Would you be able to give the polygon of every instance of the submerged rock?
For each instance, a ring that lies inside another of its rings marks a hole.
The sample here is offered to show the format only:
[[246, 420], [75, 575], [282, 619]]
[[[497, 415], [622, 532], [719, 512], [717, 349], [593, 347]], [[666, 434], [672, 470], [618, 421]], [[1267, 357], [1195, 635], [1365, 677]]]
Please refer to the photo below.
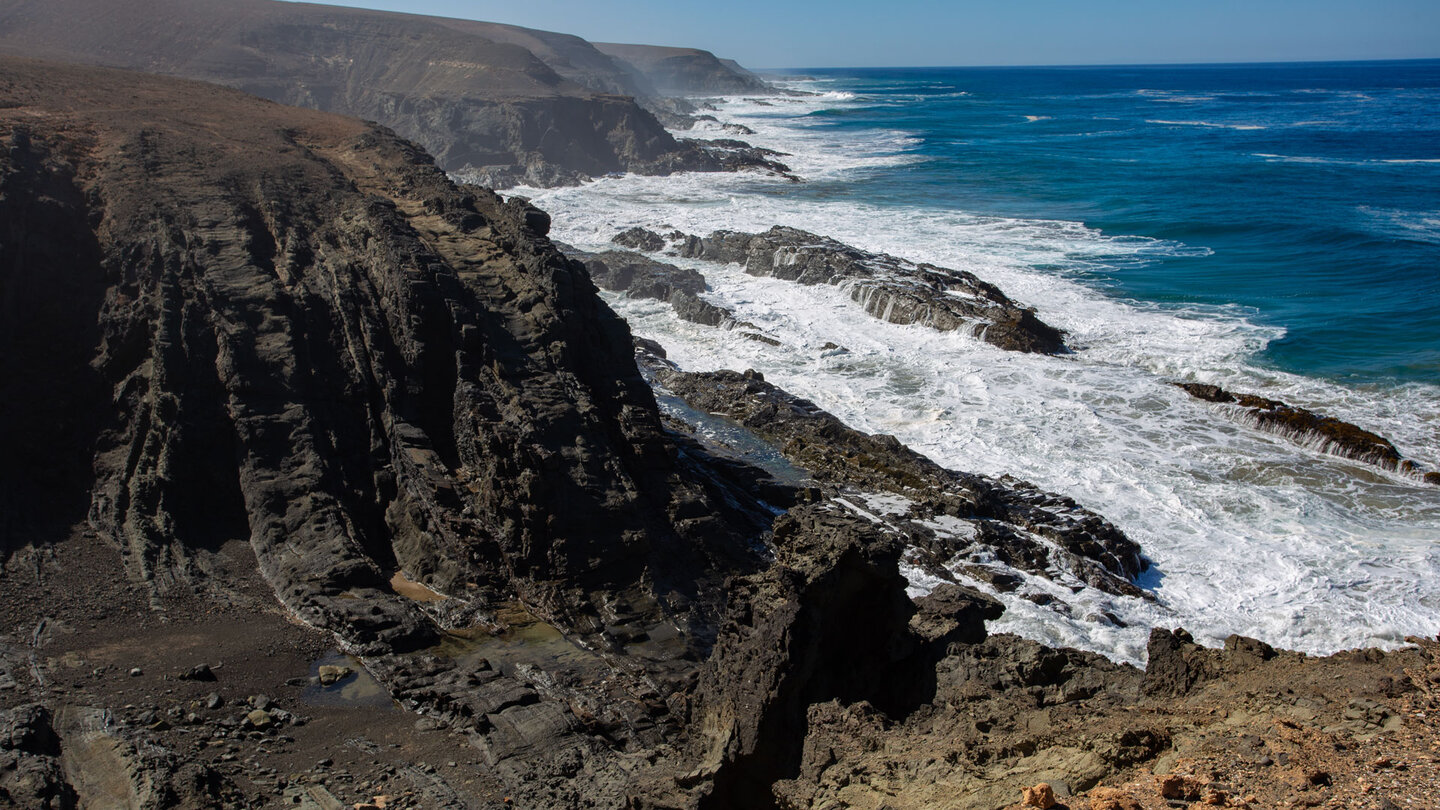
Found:
[[1253, 426], [1285, 437], [1318, 451], [1359, 461], [1420, 478], [1428, 484], [1440, 485], [1440, 473], [1424, 471], [1412, 462], [1404, 459], [1390, 440], [1352, 424], [1280, 401], [1249, 394], [1230, 392], [1218, 386], [1198, 383], [1174, 383], [1193, 397], [1207, 402], [1232, 406], [1237, 417]]

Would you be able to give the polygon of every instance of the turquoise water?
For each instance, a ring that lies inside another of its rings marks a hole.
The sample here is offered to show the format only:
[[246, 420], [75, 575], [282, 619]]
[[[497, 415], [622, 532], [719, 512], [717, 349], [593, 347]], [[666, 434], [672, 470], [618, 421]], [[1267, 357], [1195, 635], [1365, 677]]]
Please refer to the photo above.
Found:
[[944, 208], [995, 216], [1077, 221], [1106, 233], [1164, 240], [1165, 247], [1125, 259], [1064, 267], [1119, 296], [1159, 304], [1239, 305], [1252, 322], [1284, 329], [1254, 360], [1283, 370], [1355, 382], [1440, 381], [1440, 60], [1419, 62], [1084, 68], [806, 70], [823, 88], [840, 92], [844, 102], [810, 112], [810, 126], [839, 135], [901, 130], [914, 137], [902, 148], [919, 159], [896, 165], [878, 165], [838, 183], [811, 185], [795, 194], [903, 207]]

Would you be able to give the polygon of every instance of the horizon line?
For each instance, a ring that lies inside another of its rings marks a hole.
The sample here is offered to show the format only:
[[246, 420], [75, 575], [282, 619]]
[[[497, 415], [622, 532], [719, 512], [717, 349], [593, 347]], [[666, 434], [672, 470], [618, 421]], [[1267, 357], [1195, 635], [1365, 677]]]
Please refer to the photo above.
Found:
[[747, 68], [753, 71], [783, 72], [788, 71], [866, 70], [1005, 69], [1111, 68], [1194, 67], [1221, 67], [1299, 65], [1387, 63], [1418, 62], [1440, 62], [1440, 56], [1423, 57], [1335, 59], [1195, 61], [1122, 63], [1099, 62], [1091, 63], [937, 65], [845, 65], [794, 67], [763, 67]]

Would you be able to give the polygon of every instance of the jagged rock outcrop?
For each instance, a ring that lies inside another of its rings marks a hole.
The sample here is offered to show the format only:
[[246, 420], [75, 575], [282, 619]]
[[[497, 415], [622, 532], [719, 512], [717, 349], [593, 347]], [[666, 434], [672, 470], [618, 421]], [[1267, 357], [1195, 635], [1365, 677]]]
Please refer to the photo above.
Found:
[[699, 49], [615, 43], [594, 43], [598, 50], [632, 66], [661, 93], [680, 96], [711, 96], [753, 93], [772, 93], [776, 90], [757, 76], [730, 60], [719, 59], [711, 52]]
[[719, 230], [704, 238], [672, 232], [669, 236], [636, 234], [634, 228], [623, 237], [629, 242], [663, 240], [682, 257], [743, 265], [747, 274], [772, 277], [807, 285], [826, 284], [841, 286], [871, 315], [891, 323], [926, 325], [941, 331], [959, 330], [1007, 350], [1052, 354], [1066, 351], [1061, 331], [1044, 323], [1029, 309], [1012, 302], [1000, 289], [965, 271], [957, 271], [926, 264], [916, 264], [889, 255], [865, 252], [826, 237], [777, 225], [761, 235]]
[[[515, 593], [570, 627], [601, 634], [616, 619], [611, 592], [635, 589], [642, 621], [664, 613], [677, 621], [718, 610], [716, 589], [699, 586], [694, 571], [744, 569], [755, 520], [711, 502], [704, 483], [680, 471], [631, 356], [629, 331], [596, 297], [584, 271], [539, 237], [548, 220], [527, 205], [451, 184], [423, 152], [373, 125], [274, 105], [210, 86], [118, 72], [10, 60], [2, 74], [12, 105], [0, 114], [8, 152], [0, 182], [0, 213], [18, 228], [4, 245], [4, 300], [9, 311], [42, 314], [62, 295], [82, 290], [47, 336], [68, 323], [91, 324], [53, 347], [35, 346], [37, 335], [6, 331], [3, 372], [22, 418], [4, 427], [7, 491], [27, 476], [14, 462], [36, 458], [46, 447], [43, 392], [92, 373], [111, 395], [60, 406], [94, 443], [91, 523], [125, 553], [133, 576], [155, 591], [205, 585], [205, 553], [234, 538], [247, 538], [266, 577], [285, 604], [312, 624], [333, 629], [356, 649], [385, 652], [433, 644], [438, 629], [413, 603], [394, 594], [386, 582], [398, 568], [445, 594]], [[90, 335], [99, 337], [92, 360], [74, 364]], [[717, 567], [690, 556], [735, 555]], [[124, 94], [134, 106], [110, 106]]]
[[584, 264], [593, 281], [602, 289], [626, 293], [629, 297], [664, 301], [670, 304], [680, 319], [709, 326], [737, 325], [737, 321], [730, 310], [710, 303], [699, 297], [707, 288], [704, 276], [697, 271], [653, 260], [640, 254], [626, 251], [609, 251], [590, 253], [567, 247], [566, 253]]
[[42, 705], [28, 704], [0, 711], [0, 804], [13, 807], [44, 808], [48, 810], [68, 810], [77, 806], [77, 795], [67, 780], [60, 760], [61, 748], [60, 741], [53, 728], [49, 711]]
[[723, 371], [691, 374], [660, 367], [656, 374], [659, 383], [701, 412], [724, 414], [772, 444], [793, 463], [809, 471], [818, 481], [864, 493], [887, 493], [905, 500], [887, 507], [905, 528], [908, 542], [923, 554], [927, 569], [944, 578], [953, 578], [947, 567], [974, 555], [973, 568], [984, 569], [982, 559], [992, 555], [1011, 567], [1056, 580], [1068, 576], [1112, 593], [1137, 596], [1143, 593], [1130, 581], [1148, 566], [1137, 545], [1111, 524], [1070, 499], [1042, 491], [1025, 482], [1008, 477], [1000, 479], [947, 470], [888, 436], [864, 434], [847, 426], [808, 400], [798, 399], [764, 380], [758, 373]]
[[1222, 649], [1205, 648], [1195, 643], [1193, 637], [1181, 627], [1172, 631], [1154, 627], [1147, 648], [1147, 667], [1143, 687], [1146, 694], [1163, 697], [1183, 696], [1205, 682], [1217, 679], [1227, 673], [1243, 672], [1276, 657], [1279, 653], [1269, 645], [1255, 639], [1232, 634], [1226, 640]]
[[1428, 484], [1440, 485], [1440, 472], [1424, 471], [1412, 462], [1403, 458], [1390, 440], [1352, 424], [1279, 401], [1250, 394], [1230, 392], [1218, 386], [1198, 383], [1175, 383], [1178, 387], [1197, 399], [1231, 407], [1236, 418], [1262, 430], [1280, 435], [1321, 452], [1359, 461], [1420, 478]]
[[[0, 52], [144, 70], [221, 83], [279, 102], [374, 120], [423, 145], [445, 169], [493, 186], [573, 184], [585, 177], [617, 172], [664, 174], [679, 171], [719, 171], [750, 167], [782, 172], [784, 167], [749, 150], [693, 141], [678, 141], [629, 94], [653, 92], [622, 66], [575, 38], [484, 23], [268, 0], [167, 0], [152, 2], [97, 0], [8, 0], [0, 5]], [[541, 50], [548, 62], [527, 48]]]

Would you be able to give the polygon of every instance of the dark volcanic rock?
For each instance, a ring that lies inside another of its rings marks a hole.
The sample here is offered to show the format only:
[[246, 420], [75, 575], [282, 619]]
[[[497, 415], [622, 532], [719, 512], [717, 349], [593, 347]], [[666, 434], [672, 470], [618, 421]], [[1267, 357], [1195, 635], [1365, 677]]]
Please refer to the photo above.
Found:
[[31, 704], [0, 711], [0, 804], [21, 808], [74, 808], [77, 800], [74, 788], [68, 783], [60, 757], [61, 751], [60, 742], [51, 724], [52, 719], [48, 710], [40, 705]]
[[678, 235], [676, 249], [684, 257], [744, 265], [746, 273], [809, 284], [828, 284], [846, 287], [854, 300], [873, 316], [892, 323], [926, 325], [942, 331], [961, 330], [1004, 349], [1051, 354], [1065, 351], [1062, 332], [1040, 321], [1033, 311], [1015, 304], [996, 287], [967, 272], [951, 270], [927, 264], [916, 264], [888, 255], [865, 252], [830, 239], [793, 228], [777, 226], [760, 235], [718, 230], [706, 238]]
[[[42, 312], [54, 296], [88, 283], [101, 287], [67, 317], [93, 317], [99, 352], [77, 365], [71, 341], [35, 347], [35, 336], [5, 332], [6, 383], [35, 392], [54, 391], [83, 367], [115, 394], [70, 404], [75, 423], [98, 426], [92, 484], [70, 481], [75, 490], [92, 489], [91, 524], [124, 552], [132, 575], [156, 593], [206, 584], [207, 556], [229, 539], [247, 539], [265, 576], [289, 609], [361, 650], [389, 651], [433, 644], [438, 630], [416, 604], [393, 593], [387, 579], [399, 568], [443, 593], [480, 597], [500, 588], [584, 631], [600, 632], [603, 594], [647, 582], [677, 616], [715, 614], [718, 596], [697, 584], [694, 554], [736, 555], [713, 575], [745, 563], [755, 517], [727, 529], [727, 506], [709, 504], [705, 481], [687, 479], [658, 421], [651, 393], [635, 368], [626, 326], [597, 299], [585, 273], [538, 236], [548, 221], [527, 205], [451, 184], [422, 151], [369, 124], [278, 106], [211, 86], [110, 71], [8, 61], [0, 78], [13, 105], [0, 113], [0, 135], [10, 147], [0, 175], [0, 211], [32, 212], [3, 269], [6, 306]], [[31, 457], [46, 439], [16, 430], [36, 427], [44, 404], [22, 396], [35, 416], [4, 427], [9, 464]], [[24, 467], [6, 467], [7, 490], [26, 475]]]
[[1182, 629], [1170, 631], [1154, 627], [1149, 640], [1147, 654], [1148, 661], [1143, 686], [1146, 694], [1165, 697], [1183, 696], [1197, 686], [1230, 673], [1242, 672], [1253, 668], [1279, 655], [1270, 645], [1251, 638], [1234, 635], [1227, 637], [1223, 649], [1209, 649], [1196, 644], [1189, 633]]
[[600, 253], [589, 253], [567, 248], [567, 254], [581, 261], [597, 285], [604, 289], [625, 293], [632, 297], [658, 300], [669, 302], [679, 317], [688, 321], [710, 326], [734, 325], [736, 320], [730, 311], [701, 299], [698, 295], [706, 290], [705, 278], [697, 271], [656, 261], [639, 254], [623, 251], [607, 251]]
[[484, 23], [268, 0], [54, 0], [6, 0], [0, 4], [0, 52], [132, 68], [226, 84], [275, 101], [378, 121], [424, 146], [445, 169], [494, 186], [576, 184], [582, 177], [628, 171], [649, 174], [756, 167], [781, 172], [784, 167], [752, 151], [676, 141], [632, 96], [649, 88], [628, 70], [576, 38]]
[[1420, 477], [1429, 484], [1440, 484], [1440, 473], [1422, 471], [1412, 462], [1405, 460], [1389, 440], [1352, 424], [1279, 401], [1248, 394], [1230, 392], [1218, 386], [1198, 383], [1175, 383], [1193, 397], [1212, 403], [1233, 406], [1241, 420], [1267, 431], [1281, 435], [1322, 452], [1371, 464], [1386, 469]]
[[658, 252], [664, 249], [666, 245], [664, 238], [657, 234], [646, 229], [638, 227], [633, 227], [613, 237], [612, 242], [620, 246], [648, 252]]
[[807, 400], [795, 398], [751, 372], [686, 373], [659, 368], [657, 381], [699, 411], [726, 415], [774, 445], [794, 464], [807, 470], [819, 481], [862, 491], [893, 493], [912, 500], [911, 514], [932, 518], [939, 514], [971, 523], [973, 539], [917, 529], [910, 540], [938, 561], [950, 561], [973, 540], [1011, 566], [1050, 578], [1065, 572], [1108, 592], [1137, 596], [1143, 593], [1129, 581], [1147, 567], [1138, 546], [1110, 523], [1067, 498], [1042, 491], [1025, 482], [1009, 478], [999, 480], [945, 469], [887, 435], [869, 435], [851, 428]]

